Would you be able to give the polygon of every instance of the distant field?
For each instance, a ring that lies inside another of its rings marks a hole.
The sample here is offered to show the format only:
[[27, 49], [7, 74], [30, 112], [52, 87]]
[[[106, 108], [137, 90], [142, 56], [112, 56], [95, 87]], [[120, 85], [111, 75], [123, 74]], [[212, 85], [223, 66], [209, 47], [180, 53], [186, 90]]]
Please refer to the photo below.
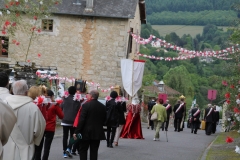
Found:
[[[193, 37], [194, 37], [198, 34], [202, 34], [203, 28], [205, 26], [194, 26], [178, 25], [152, 25], [153, 28], [158, 31], [161, 36], [166, 36], [164, 35], [168, 34], [172, 32], [175, 32], [177, 35], [181, 37], [182, 36], [185, 34], [189, 34]], [[226, 32], [228, 27], [221, 27], [223, 26], [219, 27], [219, 28], [223, 28], [225, 32]]]

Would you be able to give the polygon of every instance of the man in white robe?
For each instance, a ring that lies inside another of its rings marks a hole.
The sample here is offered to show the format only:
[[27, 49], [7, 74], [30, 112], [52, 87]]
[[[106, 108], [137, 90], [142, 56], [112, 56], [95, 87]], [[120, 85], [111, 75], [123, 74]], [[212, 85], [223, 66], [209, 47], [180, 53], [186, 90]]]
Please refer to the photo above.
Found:
[[0, 101], [0, 160], [4, 160], [2, 158], [2, 148], [7, 142], [14, 126], [17, 120], [17, 119], [12, 109], [6, 104], [1, 100]]
[[11, 96], [11, 93], [10, 95], [8, 87], [9, 85], [9, 78], [8, 74], [7, 74], [4, 72], [0, 72], [0, 99], [2, 99], [5, 103], [5, 98], [9, 96]]
[[17, 121], [15, 125], [8, 141], [3, 150], [3, 160], [31, 160], [34, 155], [34, 145], [39, 145], [41, 141], [45, 129], [46, 123], [42, 114], [31, 98], [27, 96], [28, 87], [25, 80], [20, 80], [14, 82], [12, 86], [14, 95], [6, 97], [6, 100], [13, 110], [17, 118]]

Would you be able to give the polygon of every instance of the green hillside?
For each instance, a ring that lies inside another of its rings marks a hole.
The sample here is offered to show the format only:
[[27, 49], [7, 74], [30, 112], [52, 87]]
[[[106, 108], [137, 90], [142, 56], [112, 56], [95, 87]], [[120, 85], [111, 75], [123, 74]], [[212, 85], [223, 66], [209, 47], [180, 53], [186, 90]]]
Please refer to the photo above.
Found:
[[[202, 34], [204, 26], [193, 26], [177, 25], [152, 25], [153, 29], [154, 29], [158, 31], [160, 35], [165, 37], [166, 35], [172, 33], [170, 32], [174, 32], [180, 37], [181, 37], [185, 34], [189, 34], [193, 37], [196, 37], [197, 34]], [[227, 31], [228, 27], [224, 27], [226, 26], [222, 27], [218, 27], [218, 28], [222, 28], [225, 31]]]
[[147, 19], [148, 23], [155, 25], [203, 25], [212, 24], [220, 26], [230, 26], [234, 25], [234, 20], [237, 19], [238, 13], [234, 11], [232, 6], [237, 2], [240, 2], [237, 0], [207, 0], [146, 0], [146, 7]]

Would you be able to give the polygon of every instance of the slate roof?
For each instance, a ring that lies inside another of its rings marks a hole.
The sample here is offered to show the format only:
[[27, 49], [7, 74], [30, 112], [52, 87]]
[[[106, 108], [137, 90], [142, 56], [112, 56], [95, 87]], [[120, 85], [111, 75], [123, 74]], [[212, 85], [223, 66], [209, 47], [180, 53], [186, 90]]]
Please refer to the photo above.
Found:
[[[145, 0], [94, 0], [93, 11], [94, 12], [87, 12], [85, 11], [86, 5], [86, 0], [62, 0], [62, 3], [61, 3], [56, 6], [57, 10], [54, 9], [52, 12], [54, 14], [72, 15], [81, 16], [105, 17], [118, 18], [130, 19], [134, 18], [137, 4], [139, 4], [140, 12], [140, 18], [142, 23], [146, 23], [146, 21]], [[4, 8], [4, 1], [0, 0], [0, 8]], [[81, 5], [76, 5], [77, 1], [81, 3]]]
[[[82, 5], [78, 5], [72, 4], [77, 2], [77, 0], [62, 0], [62, 3], [58, 5], [58, 11], [56, 11], [56, 14], [78, 15], [87, 16], [96, 16], [103, 17], [122, 18], [134, 18], [136, 7], [138, 3], [144, 1], [142, 0], [94, 0], [93, 12], [87, 12], [84, 10], [86, 6], [86, 0], [79, 0], [80, 4]], [[140, 13], [143, 9], [145, 13], [145, 3], [140, 3], [141, 8]], [[146, 14], [145, 14], [141, 13], [143, 18], [146, 19]]]
[[[143, 92], [146, 92], [159, 93], [160, 91], [158, 87], [157, 88], [158, 81], [154, 80], [156, 81], [154, 81], [152, 86], [146, 86], [142, 88], [146, 90]], [[169, 96], [173, 96], [180, 95], [181, 93], [173, 89], [165, 84], [164, 86], [164, 90], [167, 95]]]

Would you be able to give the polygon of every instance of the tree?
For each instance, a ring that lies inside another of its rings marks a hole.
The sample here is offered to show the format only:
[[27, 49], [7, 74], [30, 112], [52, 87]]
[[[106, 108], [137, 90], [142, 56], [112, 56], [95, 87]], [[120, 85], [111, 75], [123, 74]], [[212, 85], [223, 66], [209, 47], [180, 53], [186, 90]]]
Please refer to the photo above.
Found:
[[[21, 44], [21, 40], [17, 40], [15, 35], [20, 32], [26, 34], [29, 38], [30, 39], [28, 47], [24, 49], [25, 54], [26, 52], [25, 61], [27, 61], [27, 58], [32, 39], [36, 37], [41, 31], [41, 27], [37, 24], [41, 24], [39, 21], [43, 18], [47, 18], [50, 16], [50, 12], [56, 10], [55, 5], [59, 4], [60, 0], [2, 0], [4, 1], [0, 1], [0, 18], [1, 16], [0, 23], [0, 27], [2, 27], [1, 32], [2, 34], [12, 40], [10, 43], [15, 43], [13, 44], [19, 45]], [[29, 21], [30, 23], [26, 22]], [[7, 50], [6, 47], [5, 50]]]

